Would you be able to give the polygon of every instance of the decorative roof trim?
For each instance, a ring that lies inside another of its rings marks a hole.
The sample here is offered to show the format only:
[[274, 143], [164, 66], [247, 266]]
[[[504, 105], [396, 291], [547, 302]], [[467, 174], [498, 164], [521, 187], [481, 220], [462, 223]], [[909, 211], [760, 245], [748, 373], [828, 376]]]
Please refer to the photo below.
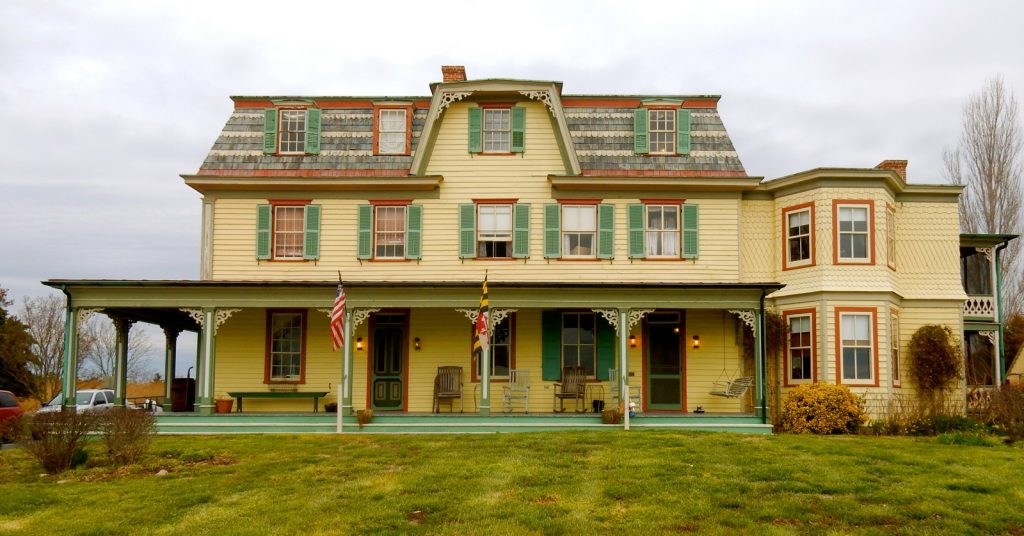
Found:
[[186, 185], [203, 194], [220, 191], [315, 190], [353, 190], [368, 191], [383, 190], [420, 191], [437, 189], [443, 181], [443, 177], [438, 175], [428, 176], [375, 176], [323, 177], [251, 176], [240, 175], [236, 176], [214, 177], [202, 175], [182, 175]]
[[764, 182], [759, 189], [773, 193], [777, 196], [801, 191], [818, 186], [822, 181], [882, 181], [894, 195], [907, 196], [925, 196], [940, 198], [958, 197], [964, 187], [959, 185], [919, 184], [908, 184], [895, 170], [868, 168], [817, 168]]
[[560, 190], [645, 190], [668, 191], [744, 191], [755, 190], [760, 183], [761, 177], [717, 177], [693, 175], [688, 177], [666, 176], [663, 171], [660, 176], [635, 177], [624, 181], [621, 176], [612, 175], [600, 176], [569, 176], [549, 175], [548, 179], [553, 188]]

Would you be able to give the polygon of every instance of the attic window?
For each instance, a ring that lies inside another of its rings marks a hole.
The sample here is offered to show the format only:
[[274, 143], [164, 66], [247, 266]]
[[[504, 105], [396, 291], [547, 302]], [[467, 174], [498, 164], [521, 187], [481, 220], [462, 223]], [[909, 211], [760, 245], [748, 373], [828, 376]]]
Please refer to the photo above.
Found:
[[483, 110], [483, 125], [482, 129], [483, 137], [483, 152], [488, 153], [506, 153], [510, 152], [511, 135], [511, 113], [510, 108], [492, 108]]
[[678, 156], [689, 155], [691, 148], [691, 140], [690, 127], [691, 111], [674, 106], [667, 106], [661, 105], [657, 107], [645, 107], [637, 108], [634, 112], [634, 153], [661, 156]]
[[411, 150], [412, 105], [400, 103], [385, 105], [374, 103], [374, 155], [411, 155]]
[[306, 110], [280, 110], [280, 126], [279, 130], [280, 142], [280, 154], [305, 154], [306, 120]]
[[649, 111], [649, 120], [650, 154], [675, 154], [676, 143], [676, 114], [675, 110], [654, 109]]

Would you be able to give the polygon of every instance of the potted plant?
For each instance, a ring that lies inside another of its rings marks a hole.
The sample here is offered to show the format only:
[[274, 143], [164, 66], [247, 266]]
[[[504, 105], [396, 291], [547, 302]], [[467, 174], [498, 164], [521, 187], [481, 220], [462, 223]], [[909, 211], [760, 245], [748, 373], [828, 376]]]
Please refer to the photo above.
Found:
[[614, 408], [606, 409], [601, 411], [601, 418], [603, 424], [619, 424], [621, 420], [622, 414], [619, 410]]
[[325, 411], [328, 413], [336, 413], [338, 409], [338, 404], [335, 402], [329, 402], [324, 405]]
[[368, 409], [357, 410], [356, 414], [357, 422], [360, 428], [372, 421], [373, 413], [372, 409], [366, 408]]
[[215, 400], [215, 409], [216, 413], [231, 413], [233, 405], [233, 399], [229, 398], [222, 398]]

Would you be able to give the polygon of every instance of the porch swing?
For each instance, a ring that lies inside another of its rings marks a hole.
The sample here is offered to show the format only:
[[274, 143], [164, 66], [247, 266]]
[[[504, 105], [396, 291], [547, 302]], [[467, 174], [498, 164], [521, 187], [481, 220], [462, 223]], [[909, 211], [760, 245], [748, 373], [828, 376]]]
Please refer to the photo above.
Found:
[[[712, 389], [710, 393], [713, 396], [728, 398], [738, 398], [744, 395], [751, 386], [755, 377], [749, 376], [734, 377], [740, 373], [739, 366], [732, 374], [728, 374], [726, 357], [723, 352], [723, 367], [721, 372], [716, 381], [712, 382]], [[725, 382], [721, 379], [725, 377]]]

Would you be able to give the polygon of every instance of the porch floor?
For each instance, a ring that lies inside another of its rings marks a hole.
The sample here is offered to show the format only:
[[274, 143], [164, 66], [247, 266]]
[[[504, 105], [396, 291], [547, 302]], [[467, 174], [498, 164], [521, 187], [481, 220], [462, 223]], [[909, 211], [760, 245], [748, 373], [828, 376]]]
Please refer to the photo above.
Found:
[[[485, 416], [473, 413], [462, 414], [436, 413], [395, 413], [377, 412], [369, 424], [359, 427], [355, 416], [343, 417], [342, 433], [479, 433], [526, 432], [564, 430], [609, 430], [622, 429], [624, 424], [602, 425], [600, 415], [590, 413], [578, 414], [574, 413], [496, 414]], [[162, 413], [157, 415], [157, 431], [162, 434], [240, 434], [263, 433], [338, 433], [338, 414], [312, 413], [240, 413], [205, 415], [193, 413]], [[773, 427], [752, 414], [723, 413], [687, 414], [660, 414], [642, 414], [630, 419], [630, 427], [638, 429], [675, 429], [748, 433], [771, 433]]]

